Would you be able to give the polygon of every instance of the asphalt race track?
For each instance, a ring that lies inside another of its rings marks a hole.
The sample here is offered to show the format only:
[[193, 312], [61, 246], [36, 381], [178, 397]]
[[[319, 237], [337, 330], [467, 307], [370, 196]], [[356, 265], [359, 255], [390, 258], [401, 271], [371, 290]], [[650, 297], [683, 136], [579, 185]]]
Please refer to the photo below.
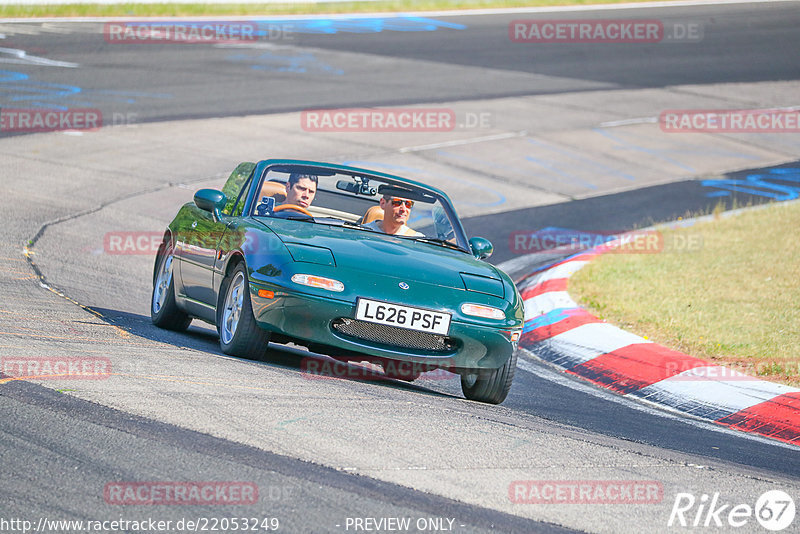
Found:
[[[267, 33], [256, 41], [201, 44], [111, 42], [101, 21], [0, 21], [0, 109], [91, 111], [102, 117], [103, 129], [40, 133], [4, 122], [0, 142], [6, 215], [0, 239], [0, 362], [39, 358], [86, 358], [109, 363], [112, 373], [102, 381], [0, 377], [0, 532], [156, 532], [161, 520], [167, 532], [242, 530], [231, 519], [247, 518], [254, 530], [288, 532], [669, 532], [689, 530], [671, 519], [674, 505], [687, 496], [731, 506], [709, 520], [699, 504], [684, 515], [698, 530], [763, 532], [756, 516], [737, 529], [728, 522], [728, 510], [776, 489], [800, 498], [800, 456], [796, 447], [728, 430], [627, 400], [556, 371], [528, 354], [521, 357], [513, 388], [500, 407], [464, 401], [456, 376], [425, 377], [413, 383], [310, 377], [299, 368], [305, 349], [273, 344], [274, 363], [260, 363], [222, 355], [214, 330], [196, 321], [185, 334], [167, 332], [151, 326], [148, 312], [154, 254], [149, 242], [200, 187], [218, 187], [237, 163], [270, 157], [294, 157], [359, 165], [427, 180], [450, 193], [470, 235], [484, 235], [496, 244], [492, 260], [519, 277], [548, 259], [519, 246], [513, 236], [547, 227], [617, 232], [724, 206], [793, 200], [800, 194], [800, 134], [793, 132], [667, 132], [657, 120], [664, 110], [796, 109], [800, 106], [800, 2], [764, 2], [672, 7], [555, 12], [267, 19], [257, 22]], [[659, 20], [665, 31], [662, 41], [643, 43], [520, 43], [508, 38], [511, 20]], [[308, 124], [308, 110], [373, 107], [450, 110], [457, 124], [430, 131], [321, 131]], [[660, 488], [657, 498], [644, 502], [529, 504], [514, 497], [518, 481], [556, 481], [573, 484], [631, 481]], [[213, 502], [150, 505], [115, 502], [113, 487], [142, 481], [168, 484], [214, 483], [259, 490], [255, 501], [237, 501], [224, 492]], [[130, 249], [114, 249], [114, 237], [145, 236]], [[145, 521], [93, 528], [88, 522]], [[84, 521], [83, 526], [58, 526], [59, 519]]]

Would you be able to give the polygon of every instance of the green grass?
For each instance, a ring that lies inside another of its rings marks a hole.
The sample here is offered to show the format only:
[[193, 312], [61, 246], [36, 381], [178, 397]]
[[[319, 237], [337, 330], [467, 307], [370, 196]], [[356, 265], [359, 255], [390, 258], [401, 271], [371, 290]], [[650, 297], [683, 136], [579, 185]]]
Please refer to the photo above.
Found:
[[688, 228], [663, 232], [666, 247], [690, 236], [703, 244], [691, 253], [667, 249], [657, 254], [606, 254], [582, 269], [570, 280], [570, 293], [589, 311], [613, 324], [670, 348], [713, 361], [765, 379], [796, 385], [800, 384], [800, 244], [795, 232], [800, 228], [800, 202], [747, 211], [735, 216], [720, 218]]
[[[168, 17], [208, 16], [322, 14], [352, 13], [396, 12], [486, 8], [532, 7], [625, 3], [633, 0], [419, 0], [383, 0], [372, 2], [337, 2], [270, 4], [144, 4], [130, 3], [113, 5], [87, 4], [80, 3], [60, 5], [0, 5], [0, 17], [9, 18], [52, 17], [106, 17], [139, 16]], [[643, 2], [656, 0], [637, 0]]]

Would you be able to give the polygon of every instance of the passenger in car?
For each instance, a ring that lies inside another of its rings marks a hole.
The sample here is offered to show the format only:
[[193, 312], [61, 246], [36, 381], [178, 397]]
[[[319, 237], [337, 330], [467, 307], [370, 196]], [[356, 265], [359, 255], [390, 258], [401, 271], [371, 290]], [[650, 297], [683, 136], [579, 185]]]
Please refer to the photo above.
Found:
[[393, 235], [421, 237], [425, 235], [416, 231], [406, 225], [415, 201], [389, 195], [384, 195], [380, 200], [380, 207], [383, 211], [383, 218], [371, 222], [364, 225], [369, 228]]

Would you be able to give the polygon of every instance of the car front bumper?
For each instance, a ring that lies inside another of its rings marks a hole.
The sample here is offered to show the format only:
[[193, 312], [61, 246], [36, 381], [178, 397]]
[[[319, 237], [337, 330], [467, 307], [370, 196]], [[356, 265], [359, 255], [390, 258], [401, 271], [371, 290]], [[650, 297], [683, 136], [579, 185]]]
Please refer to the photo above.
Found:
[[[294, 291], [288, 292], [277, 287], [250, 282], [250, 290], [255, 321], [264, 329], [314, 345], [334, 348], [337, 356], [358, 360], [363, 355], [375, 358], [415, 363], [428, 368], [441, 368], [456, 372], [467, 370], [498, 369], [510, 359], [517, 344], [511, 342], [512, 329], [472, 324], [454, 319], [451, 323], [445, 344], [438, 351], [419, 347], [399, 346], [391, 342], [384, 342], [353, 336], [336, 329], [334, 325], [345, 320], [354, 321], [356, 303]], [[272, 292], [272, 299], [258, 295], [259, 288]], [[409, 337], [413, 337], [413, 331], [408, 330]]]

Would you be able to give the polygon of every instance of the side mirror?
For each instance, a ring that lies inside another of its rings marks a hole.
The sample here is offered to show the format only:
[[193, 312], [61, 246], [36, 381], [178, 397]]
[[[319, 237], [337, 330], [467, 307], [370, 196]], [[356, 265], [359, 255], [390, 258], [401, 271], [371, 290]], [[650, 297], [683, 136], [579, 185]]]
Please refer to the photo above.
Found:
[[220, 210], [224, 208], [227, 202], [227, 198], [225, 194], [220, 191], [213, 189], [201, 189], [194, 194], [194, 202], [198, 208], [210, 212], [214, 215], [215, 220], [219, 220], [221, 216]]
[[492, 243], [488, 240], [484, 238], [480, 237], [474, 237], [469, 239], [470, 247], [474, 256], [479, 259], [485, 259], [491, 256], [493, 252], [493, 247]]

